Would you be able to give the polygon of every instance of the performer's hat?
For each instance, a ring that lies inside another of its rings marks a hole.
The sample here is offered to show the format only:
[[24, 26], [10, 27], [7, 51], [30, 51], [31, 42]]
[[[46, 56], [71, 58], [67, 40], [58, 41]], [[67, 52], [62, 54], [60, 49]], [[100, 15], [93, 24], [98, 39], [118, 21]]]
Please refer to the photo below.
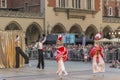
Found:
[[60, 35], [58, 37], [58, 41], [62, 41], [63, 37], [64, 36]]
[[97, 33], [95, 36], [95, 40], [100, 40], [102, 37], [101, 33]]

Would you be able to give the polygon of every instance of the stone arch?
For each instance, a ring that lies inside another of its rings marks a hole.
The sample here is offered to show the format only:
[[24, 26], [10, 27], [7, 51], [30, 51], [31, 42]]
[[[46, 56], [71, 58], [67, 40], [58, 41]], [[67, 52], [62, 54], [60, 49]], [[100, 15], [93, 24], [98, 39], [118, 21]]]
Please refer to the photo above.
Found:
[[51, 33], [66, 33], [66, 30], [63, 24], [59, 23], [57, 23], [52, 29]]
[[5, 30], [22, 30], [22, 27], [19, 25], [20, 24], [15, 21], [11, 21], [5, 28]]
[[34, 22], [30, 24], [26, 30], [26, 35], [25, 33], [26, 37], [26, 44], [31, 44], [35, 42], [36, 42], [36, 39], [37, 41], [39, 36], [39, 39], [42, 35], [42, 29], [40, 25], [38, 23]]
[[102, 32], [103, 34], [103, 38], [110, 38], [109, 32], [112, 32], [113, 31], [111, 27], [108, 25], [105, 27], [104, 27]]
[[85, 36], [86, 34], [87, 38], [92, 39], [94, 38], [94, 36], [98, 31], [96, 27], [97, 26], [95, 26], [92, 24], [88, 26], [85, 32]]
[[75, 33], [79, 36], [81, 36], [83, 33], [83, 31], [80, 25], [79, 24], [75, 24], [72, 26], [71, 27], [69, 31], [69, 33]]

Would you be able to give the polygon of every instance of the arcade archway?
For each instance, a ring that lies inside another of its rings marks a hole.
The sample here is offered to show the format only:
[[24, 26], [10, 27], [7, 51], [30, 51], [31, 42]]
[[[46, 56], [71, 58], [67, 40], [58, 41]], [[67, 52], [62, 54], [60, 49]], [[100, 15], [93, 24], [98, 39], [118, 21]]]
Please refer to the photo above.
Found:
[[59, 23], [55, 25], [52, 29], [51, 33], [66, 33], [66, 29], [65, 28], [62, 24]]
[[5, 28], [5, 30], [22, 30], [22, 29], [19, 24], [15, 21], [13, 21], [9, 23]]
[[81, 36], [83, 32], [81, 27], [79, 26], [81, 25], [76, 24], [74, 25], [70, 28], [69, 33], [73, 33], [77, 35], [77, 36]]
[[111, 27], [110, 26], [106, 26], [103, 30], [102, 33], [103, 31], [103, 38], [110, 38], [109, 32], [112, 32], [113, 31]]
[[31, 44], [36, 42], [36, 39], [37, 41], [39, 36], [40, 38], [42, 34], [42, 30], [39, 24], [35, 23], [33, 23], [27, 28], [26, 33], [26, 44]]
[[94, 39], [94, 35], [98, 32], [97, 28], [93, 25], [92, 25], [88, 26], [88, 27], [85, 32], [85, 36], [86, 35], [88, 39]]

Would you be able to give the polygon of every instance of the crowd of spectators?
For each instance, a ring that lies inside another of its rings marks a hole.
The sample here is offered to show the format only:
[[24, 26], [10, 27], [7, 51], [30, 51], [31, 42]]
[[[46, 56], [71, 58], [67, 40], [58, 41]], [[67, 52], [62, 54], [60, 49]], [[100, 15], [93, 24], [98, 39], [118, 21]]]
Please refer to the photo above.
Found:
[[[68, 56], [69, 56], [68, 60], [83, 61], [88, 62], [86, 61], [91, 61], [91, 59], [89, 53], [89, 52], [93, 46], [92, 44], [89, 44], [85, 46], [83, 46], [79, 44], [80, 45], [65, 45], [68, 50]], [[112, 60], [119, 60], [120, 58], [120, 48], [119, 46], [114, 44], [115, 45], [111, 44], [105, 44], [103, 45], [102, 43], [103, 49], [104, 47], [103, 51], [104, 49], [105, 62], [112, 62]], [[44, 45], [43, 51], [44, 49], [44, 55], [46, 59], [55, 59], [55, 54], [56, 56], [55, 51], [56, 51], [55, 44], [51, 45]], [[28, 47], [27, 45], [26, 52], [28, 55], [30, 59], [37, 59], [37, 49], [33, 47], [35, 46], [33, 45], [29, 45]]]

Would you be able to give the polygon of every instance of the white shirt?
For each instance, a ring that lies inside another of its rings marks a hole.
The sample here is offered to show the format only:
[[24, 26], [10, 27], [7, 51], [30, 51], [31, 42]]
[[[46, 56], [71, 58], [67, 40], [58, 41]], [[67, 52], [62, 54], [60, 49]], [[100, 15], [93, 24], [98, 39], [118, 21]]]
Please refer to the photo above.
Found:
[[40, 41], [35, 44], [35, 47], [39, 49], [43, 49], [43, 44], [46, 40], [46, 36], [43, 41]]
[[20, 47], [20, 40], [19, 42], [20, 37], [18, 36], [15, 40], [15, 45], [16, 47]]

